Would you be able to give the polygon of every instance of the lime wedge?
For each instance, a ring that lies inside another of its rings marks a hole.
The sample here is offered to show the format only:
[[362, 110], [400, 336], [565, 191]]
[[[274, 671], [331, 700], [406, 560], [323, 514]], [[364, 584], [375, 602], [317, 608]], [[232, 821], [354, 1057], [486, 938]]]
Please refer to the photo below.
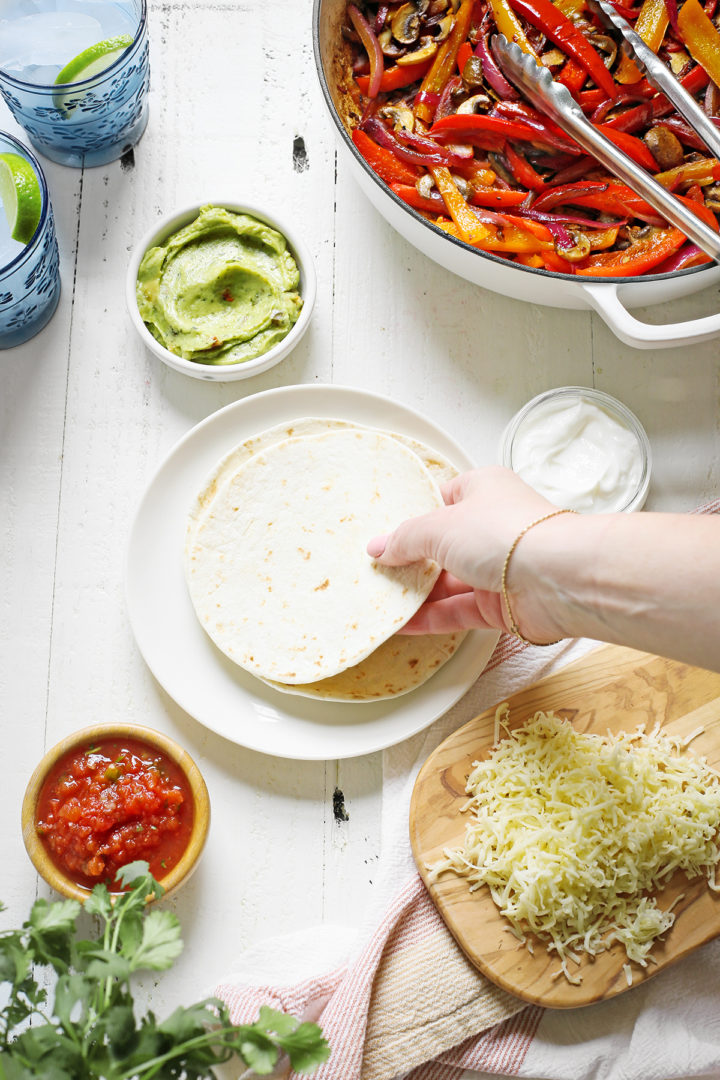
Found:
[[55, 81], [55, 85], [76, 83], [90, 78], [101, 73], [113, 64], [134, 41], [131, 35], [120, 35], [95, 44], [84, 50], [62, 68]]
[[33, 167], [20, 155], [12, 153], [1, 153], [0, 158], [0, 199], [3, 204], [13, 239], [26, 245], [30, 242], [39, 224], [42, 205], [42, 196], [39, 182]]

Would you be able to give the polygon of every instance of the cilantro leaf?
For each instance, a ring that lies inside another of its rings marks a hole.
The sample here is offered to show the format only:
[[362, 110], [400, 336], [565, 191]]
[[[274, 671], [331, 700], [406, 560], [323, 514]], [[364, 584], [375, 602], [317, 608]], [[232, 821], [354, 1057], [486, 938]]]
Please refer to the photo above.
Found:
[[[147, 903], [160, 897], [164, 889], [151, 877], [147, 862], [135, 862], [123, 868], [117, 876], [126, 891], [111, 895], [103, 884], [95, 886], [84, 907], [101, 922], [99, 939], [79, 939], [75, 923], [81, 906], [76, 902], [37, 900], [21, 930], [0, 932], [0, 1080], [180, 1080], [213, 1080], [215, 1067], [236, 1055], [259, 1075], [271, 1073], [282, 1051], [287, 1054], [296, 1072], [309, 1072], [328, 1057], [329, 1049], [317, 1025], [304, 1023], [265, 1006], [254, 1024], [232, 1026], [225, 1003], [211, 997], [186, 1008], [180, 1007], [159, 1024], [151, 1010], [136, 1021], [131, 986], [131, 973], [141, 970], [160, 971], [169, 968], [182, 950], [179, 922], [174, 914]], [[46, 1008], [47, 991], [35, 978], [34, 969], [38, 964], [53, 969], [56, 976], [51, 1015]]]
[[180, 936], [180, 925], [176, 916], [169, 911], [153, 910], [147, 914], [143, 924], [141, 941], [129, 961], [132, 970], [142, 969], [161, 970], [169, 968], [182, 951], [183, 945]]

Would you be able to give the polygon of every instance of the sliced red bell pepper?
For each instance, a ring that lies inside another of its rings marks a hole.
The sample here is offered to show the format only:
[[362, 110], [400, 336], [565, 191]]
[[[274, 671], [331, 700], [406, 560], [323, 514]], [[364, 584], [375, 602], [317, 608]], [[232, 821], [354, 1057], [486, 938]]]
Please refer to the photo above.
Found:
[[459, 47], [456, 60], [458, 73], [462, 75], [465, 66], [467, 62], [473, 55], [473, 49], [471, 44], [467, 41], [465, 41]]
[[549, 0], [510, 0], [511, 7], [535, 27], [543, 31], [569, 58], [574, 60], [584, 68], [592, 80], [612, 98], [617, 97], [617, 87], [602, 58], [579, 29]]
[[581, 186], [580, 182], [562, 186], [569, 189], [560, 199], [554, 199], [551, 204], [545, 203], [545, 195], [552, 199], [554, 193], [561, 192], [560, 188], [549, 189], [533, 204], [536, 209], [545, 211], [552, 205], [569, 205], [596, 210], [619, 217], [635, 217], [652, 223], [661, 221], [657, 211], [627, 186], [616, 181], [607, 183], [604, 191], [593, 191], [594, 182], [588, 182], [588, 188], [584, 191], [577, 191]]
[[622, 251], [604, 252], [589, 256], [584, 265], [576, 267], [576, 273], [583, 276], [604, 277], [620, 277], [641, 275], [650, 271], [667, 259], [685, 243], [685, 237], [680, 230], [673, 228], [664, 229], [654, 228], [647, 236], [637, 240], [628, 248]]
[[384, 68], [384, 56], [376, 35], [373, 29], [358, 8], [352, 3], [347, 5], [347, 13], [368, 55], [370, 69], [367, 96], [374, 99], [380, 91], [380, 86]]
[[523, 156], [508, 142], [505, 146], [504, 153], [513, 176], [519, 185], [527, 189], [536, 190], [541, 190], [546, 186], [543, 178]]
[[[629, 133], [645, 127], [654, 120], [665, 116], [673, 112], [674, 107], [663, 94], [658, 94], [650, 100], [630, 109], [626, 110], [606, 122], [606, 126]], [[708, 83], [708, 74], [698, 65], [678, 80], [693, 97]]]
[[[409, 86], [423, 77], [429, 69], [432, 63], [432, 57], [416, 64], [386, 68], [383, 73], [380, 82], [379, 92], [386, 93]], [[355, 80], [362, 94], [367, 97], [371, 77], [367, 75], [356, 76]]]
[[474, 190], [470, 198], [471, 202], [475, 205], [486, 207], [491, 209], [495, 208], [520, 206], [528, 196], [528, 192], [523, 190], [490, 187]]
[[378, 145], [363, 131], [356, 129], [352, 133], [352, 139], [356, 147], [370, 167], [388, 184], [398, 183], [414, 185], [420, 174], [419, 170], [401, 161], [389, 150]]
[[440, 46], [433, 59], [431, 67], [423, 79], [419, 95], [420, 100], [414, 106], [415, 115], [426, 123], [431, 123], [435, 109], [427, 102], [427, 95], [440, 95], [455, 66], [459, 48], [468, 36], [475, 0], [463, 0], [455, 18], [453, 28], [448, 37]]
[[573, 59], [568, 59], [560, 72], [554, 80], [565, 86], [571, 93], [576, 94], [580, 91], [586, 81], [588, 76], [585, 67]]
[[431, 128], [430, 134], [435, 137], [472, 139], [482, 135], [491, 135], [501, 139], [514, 139], [519, 141], [535, 143], [549, 148], [579, 153], [579, 148], [566, 136], [557, 134], [540, 120], [531, 123], [520, 115], [512, 119], [502, 116], [492, 116], [481, 114], [456, 114], [439, 119]]
[[437, 192], [433, 195], [428, 197], [420, 195], [415, 186], [393, 183], [390, 187], [396, 195], [413, 208], [437, 215], [447, 216], [446, 207], [441, 195]]
[[619, 131], [604, 124], [596, 124], [595, 127], [600, 131], [626, 154], [649, 172], [654, 173], [658, 167], [655, 158], [642, 140], [624, 131]]
[[675, 197], [681, 201], [707, 225], [716, 232], [720, 232], [720, 226], [715, 215], [711, 209], [705, 205], [702, 195], [699, 201], [689, 197], [676, 194]]
[[685, 0], [678, 14], [678, 24], [682, 39], [691, 55], [704, 69], [716, 85], [720, 85], [720, 34], [697, 0]]

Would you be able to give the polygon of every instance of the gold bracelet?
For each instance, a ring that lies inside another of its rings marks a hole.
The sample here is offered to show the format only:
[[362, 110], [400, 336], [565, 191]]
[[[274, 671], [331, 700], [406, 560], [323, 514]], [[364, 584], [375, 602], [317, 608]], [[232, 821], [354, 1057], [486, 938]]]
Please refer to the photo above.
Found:
[[510, 605], [507, 584], [507, 577], [510, 561], [520, 540], [534, 527], [550, 519], [565, 513], [576, 513], [576, 511], [565, 509], [557, 509], [533, 521], [523, 528], [511, 545], [504, 560], [501, 579], [501, 592], [507, 609], [510, 632], [525, 643], [531, 645], [553, 645], [560, 642], [562, 638], [546, 643], [537, 643], [529, 640], [520, 631], [514, 619]]

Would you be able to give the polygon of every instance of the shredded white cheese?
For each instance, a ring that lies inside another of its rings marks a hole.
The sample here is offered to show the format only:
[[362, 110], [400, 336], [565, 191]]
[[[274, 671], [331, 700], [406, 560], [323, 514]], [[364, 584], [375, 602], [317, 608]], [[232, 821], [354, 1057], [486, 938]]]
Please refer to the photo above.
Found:
[[[576, 984], [580, 978], [569, 971], [568, 962], [579, 964], [582, 954], [596, 955], [618, 941], [624, 946], [628, 960], [646, 967], [654, 941], [674, 924], [674, 913], [661, 910], [651, 894], [681, 868], [690, 879], [703, 873], [714, 890], [716, 866], [720, 860], [720, 777], [702, 760], [683, 754], [685, 742], [659, 733], [646, 734], [641, 726], [635, 732], [603, 736], [576, 732], [570, 723], [550, 713], [540, 712], [493, 747], [488, 759], [475, 763], [467, 784], [468, 802], [463, 808], [472, 812], [462, 849], [444, 851], [445, 858], [432, 867], [433, 878], [449, 869], [467, 877], [472, 891], [486, 885], [516, 936], [529, 945], [528, 931], [537, 936], [560, 958], [560, 973]], [[495, 735], [507, 717], [507, 706], [498, 708]]]

